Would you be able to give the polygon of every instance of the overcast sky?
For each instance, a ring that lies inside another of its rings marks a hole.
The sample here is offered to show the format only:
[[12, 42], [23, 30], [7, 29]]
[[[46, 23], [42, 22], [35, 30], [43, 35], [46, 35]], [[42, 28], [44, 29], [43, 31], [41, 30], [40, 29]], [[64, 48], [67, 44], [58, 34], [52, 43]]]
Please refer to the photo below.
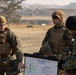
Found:
[[71, 3], [72, 2], [76, 2], [76, 0], [26, 0], [25, 3], [32, 4], [44, 4], [47, 5], [45, 4], [51, 5], [55, 5], [53, 4], [58, 5], [67, 5]]

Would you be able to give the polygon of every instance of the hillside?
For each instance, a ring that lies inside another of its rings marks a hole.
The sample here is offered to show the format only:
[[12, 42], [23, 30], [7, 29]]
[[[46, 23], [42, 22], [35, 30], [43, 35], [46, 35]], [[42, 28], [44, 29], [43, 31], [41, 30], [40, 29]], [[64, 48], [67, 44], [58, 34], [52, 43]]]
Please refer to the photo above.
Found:
[[[51, 16], [53, 12], [57, 10], [58, 9], [50, 9], [52, 8], [45, 9], [47, 8], [43, 9], [39, 9], [39, 8], [32, 10], [34, 9], [30, 9], [29, 8], [25, 9], [22, 11], [17, 12], [22, 15], [22, 18], [20, 19], [20, 23], [30, 24], [34, 25], [39, 24], [39, 25], [44, 24], [42, 23], [48, 24], [52, 23], [52, 19]], [[61, 9], [65, 14], [66, 18], [71, 15], [76, 15], [76, 10], [74, 9]], [[47, 18], [48, 18], [48, 19], [47, 20]]]
[[76, 2], [73, 2], [67, 5], [46, 5], [36, 4], [30, 5], [32, 4], [26, 4], [24, 3], [20, 4], [24, 7], [22, 8], [32, 8], [33, 9], [40, 8], [44, 9], [45, 8], [57, 8], [70, 9], [76, 9]]
[[[52, 21], [51, 16], [53, 12], [59, 9], [61, 9], [65, 14], [66, 18], [71, 15], [76, 15], [76, 3], [72, 3], [68, 5], [64, 6], [54, 5], [43, 5], [35, 4], [31, 5], [27, 4], [23, 3], [25, 4], [22, 4], [23, 8], [23, 10], [18, 10], [17, 12], [22, 16], [20, 20], [20, 23], [30, 24], [34, 25], [39, 24], [37, 25], [42, 25], [43, 23], [46, 24], [50, 24]], [[48, 19], [45, 18], [49, 17], [48, 18]], [[31, 17], [31, 18], [30, 19], [30, 17]]]
[[76, 3], [70, 3], [70, 4], [63, 7], [63, 8], [68, 9], [76, 9]]

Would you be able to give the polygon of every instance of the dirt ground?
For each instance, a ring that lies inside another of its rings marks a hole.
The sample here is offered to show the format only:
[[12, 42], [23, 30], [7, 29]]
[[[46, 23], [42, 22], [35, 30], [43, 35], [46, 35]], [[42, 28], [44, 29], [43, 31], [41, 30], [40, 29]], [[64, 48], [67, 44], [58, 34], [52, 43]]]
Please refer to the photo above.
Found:
[[[19, 25], [13, 26], [11, 25], [10, 29], [17, 35], [21, 42], [21, 44], [23, 48], [22, 52], [25, 53], [31, 53], [38, 52], [41, 46], [42, 41], [45, 35], [45, 34], [47, 31], [51, 26], [50, 25], [46, 26], [42, 26], [36, 25], [38, 26], [33, 26]], [[24, 75], [22, 73], [19, 75]]]

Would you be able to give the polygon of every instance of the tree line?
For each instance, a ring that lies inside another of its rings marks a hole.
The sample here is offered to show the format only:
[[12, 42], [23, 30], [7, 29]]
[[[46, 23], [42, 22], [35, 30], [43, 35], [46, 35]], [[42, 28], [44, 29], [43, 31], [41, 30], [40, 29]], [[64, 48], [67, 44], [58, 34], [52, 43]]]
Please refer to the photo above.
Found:
[[1, 15], [5, 16], [9, 24], [10, 23], [17, 23], [21, 17], [22, 16], [15, 11], [19, 10], [22, 10], [22, 6], [20, 4], [24, 1], [26, 0], [0, 0], [0, 15]]

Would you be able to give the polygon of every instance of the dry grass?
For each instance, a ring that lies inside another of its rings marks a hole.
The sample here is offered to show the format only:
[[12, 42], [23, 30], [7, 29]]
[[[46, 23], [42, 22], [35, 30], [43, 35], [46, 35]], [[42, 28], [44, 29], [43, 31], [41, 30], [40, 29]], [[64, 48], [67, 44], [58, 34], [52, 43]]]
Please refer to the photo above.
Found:
[[21, 20], [22, 19], [29, 20], [37, 20], [35, 19], [40, 20], [52, 20], [51, 17], [52, 16], [29, 16], [31, 17], [27, 16], [22, 16]]
[[51, 26], [47, 25], [49, 26], [42, 26], [36, 25], [38, 26], [33, 26], [33, 28], [27, 28], [27, 26], [26, 25], [22, 25], [18, 26], [20, 25], [13, 26], [13, 24], [10, 28], [18, 37], [20, 40], [23, 48], [23, 52], [29, 53], [38, 52], [40, 48], [41, 44], [46, 32]]

